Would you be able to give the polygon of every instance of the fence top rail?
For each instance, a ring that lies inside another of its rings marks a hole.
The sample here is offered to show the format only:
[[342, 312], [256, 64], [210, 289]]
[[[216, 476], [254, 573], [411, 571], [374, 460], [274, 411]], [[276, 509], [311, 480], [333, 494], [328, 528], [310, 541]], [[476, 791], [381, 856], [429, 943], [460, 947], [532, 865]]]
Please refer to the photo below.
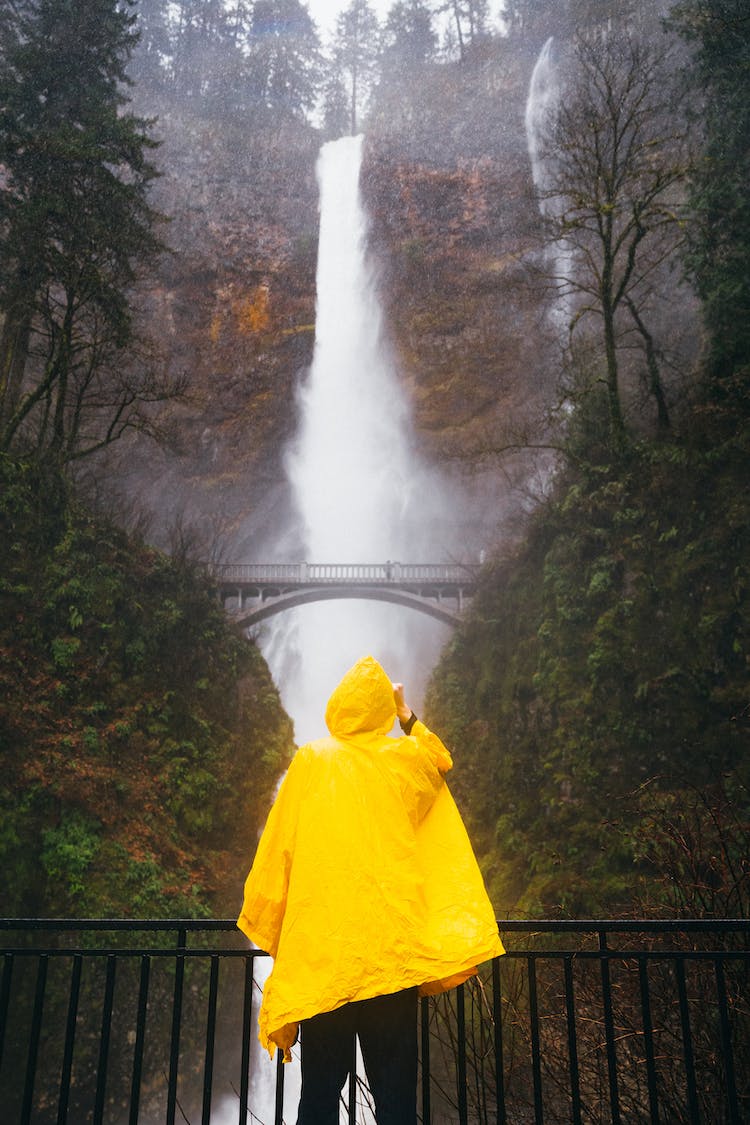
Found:
[[501, 932], [546, 933], [694, 933], [717, 932], [750, 932], [750, 919], [716, 919], [606, 919], [558, 920], [548, 919], [532, 921], [522, 920], [499, 920], [498, 925]]
[[[500, 933], [663, 933], [750, 932], [750, 919], [648, 919], [518, 920], [498, 920]], [[0, 931], [119, 932], [172, 932], [176, 931], [199, 932], [237, 932], [235, 919], [106, 919], [0, 918]]]

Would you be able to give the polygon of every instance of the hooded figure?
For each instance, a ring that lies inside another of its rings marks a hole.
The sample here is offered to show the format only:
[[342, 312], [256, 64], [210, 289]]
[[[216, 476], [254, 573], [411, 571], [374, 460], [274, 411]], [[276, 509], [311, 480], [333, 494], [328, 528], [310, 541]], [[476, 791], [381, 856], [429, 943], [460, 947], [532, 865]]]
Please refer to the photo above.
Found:
[[[302, 746], [294, 757], [270, 813], [247, 882], [238, 927], [275, 961], [265, 986], [260, 1016], [260, 1040], [270, 1051], [281, 1046], [287, 1058], [301, 1021], [362, 1001], [418, 988], [422, 994], [444, 991], [474, 974], [479, 963], [503, 953], [497, 925], [465, 828], [443, 778], [453, 764], [444, 744], [407, 710], [399, 716], [405, 735], [390, 738], [400, 695], [375, 659], [366, 656], [351, 668], [330, 697], [325, 716], [330, 736]], [[303, 1097], [307, 1037], [303, 1026]]]

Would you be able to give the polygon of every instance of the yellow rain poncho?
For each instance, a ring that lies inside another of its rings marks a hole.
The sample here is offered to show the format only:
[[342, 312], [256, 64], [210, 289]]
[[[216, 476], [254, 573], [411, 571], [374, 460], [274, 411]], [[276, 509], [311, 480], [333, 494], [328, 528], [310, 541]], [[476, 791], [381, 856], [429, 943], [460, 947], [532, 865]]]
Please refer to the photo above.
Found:
[[409, 736], [389, 737], [396, 715], [392, 683], [373, 657], [363, 658], [349, 671], [331, 696], [325, 715], [331, 736], [302, 746], [295, 755], [272, 808], [247, 879], [239, 928], [275, 961], [265, 986], [260, 1016], [260, 1041], [273, 1052], [274, 1045], [289, 1049], [300, 1021], [350, 1002], [417, 986], [425, 993], [442, 991], [471, 976], [479, 963], [503, 953], [494, 915], [462, 820], [443, 778], [453, 762], [442, 742], [417, 720]]

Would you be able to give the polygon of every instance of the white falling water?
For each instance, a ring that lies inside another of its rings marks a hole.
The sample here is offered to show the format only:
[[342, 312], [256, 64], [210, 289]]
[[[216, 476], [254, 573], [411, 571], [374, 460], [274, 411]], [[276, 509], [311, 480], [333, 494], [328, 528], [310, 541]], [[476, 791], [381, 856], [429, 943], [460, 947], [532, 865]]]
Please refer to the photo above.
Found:
[[[553, 36], [543, 45], [532, 72], [525, 111], [525, 127], [533, 182], [537, 192], [541, 215], [550, 218], [559, 213], [560, 199], [551, 194], [554, 183], [554, 165], [546, 149], [546, 142], [562, 95], [558, 69], [553, 57]], [[570, 318], [569, 293], [568, 281], [572, 268], [572, 249], [562, 240], [556, 244], [551, 254], [552, 270], [558, 290], [558, 298], [551, 312], [553, 323], [561, 330], [566, 328]]]
[[305, 540], [311, 559], [368, 562], [385, 559], [384, 550], [399, 556], [408, 543], [404, 525], [415, 468], [407, 446], [405, 405], [392, 369], [383, 354], [380, 311], [368, 270], [365, 246], [367, 227], [358, 185], [363, 137], [357, 135], [323, 147], [320, 160], [321, 203], [315, 350], [310, 379], [301, 391], [301, 424], [299, 437], [289, 458], [289, 475], [305, 529]]
[[[300, 429], [287, 458], [288, 474], [299, 518], [307, 563], [446, 561], [450, 554], [453, 504], [445, 501], [446, 485], [419, 463], [410, 450], [408, 409], [383, 340], [381, 313], [366, 253], [367, 221], [360, 197], [359, 180], [363, 137], [345, 137], [322, 147], [318, 168], [321, 198], [315, 348], [312, 367], [300, 391]], [[414, 612], [380, 602], [348, 601], [313, 604], [286, 615], [262, 644], [300, 742], [324, 734], [323, 715], [326, 700], [343, 673], [362, 655], [372, 653], [393, 677], [412, 686], [416, 699], [447, 635], [446, 627]]]
[[540, 195], [540, 205], [544, 210], [545, 202], [545, 194], [549, 188], [549, 179], [547, 163], [543, 154], [543, 142], [545, 133], [550, 124], [552, 115], [557, 107], [560, 93], [557, 74], [552, 58], [553, 37], [550, 37], [543, 46], [533, 69], [529, 87], [525, 112], [525, 124], [528, 149], [534, 185]]

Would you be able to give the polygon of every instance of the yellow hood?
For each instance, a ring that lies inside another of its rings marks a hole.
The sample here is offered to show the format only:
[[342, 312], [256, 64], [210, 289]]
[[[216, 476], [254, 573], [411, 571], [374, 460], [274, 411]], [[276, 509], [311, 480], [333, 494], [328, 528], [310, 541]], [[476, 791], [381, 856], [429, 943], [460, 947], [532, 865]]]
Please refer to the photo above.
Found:
[[325, 714], [326, 725], [332, 736], [345, 739], [362, 733], [384, 735], [389, 732], [396, 718], [396, 710], [392, 683], [382, 667], [371, 655], [360, 659], [345, 675], [330, 697]]

